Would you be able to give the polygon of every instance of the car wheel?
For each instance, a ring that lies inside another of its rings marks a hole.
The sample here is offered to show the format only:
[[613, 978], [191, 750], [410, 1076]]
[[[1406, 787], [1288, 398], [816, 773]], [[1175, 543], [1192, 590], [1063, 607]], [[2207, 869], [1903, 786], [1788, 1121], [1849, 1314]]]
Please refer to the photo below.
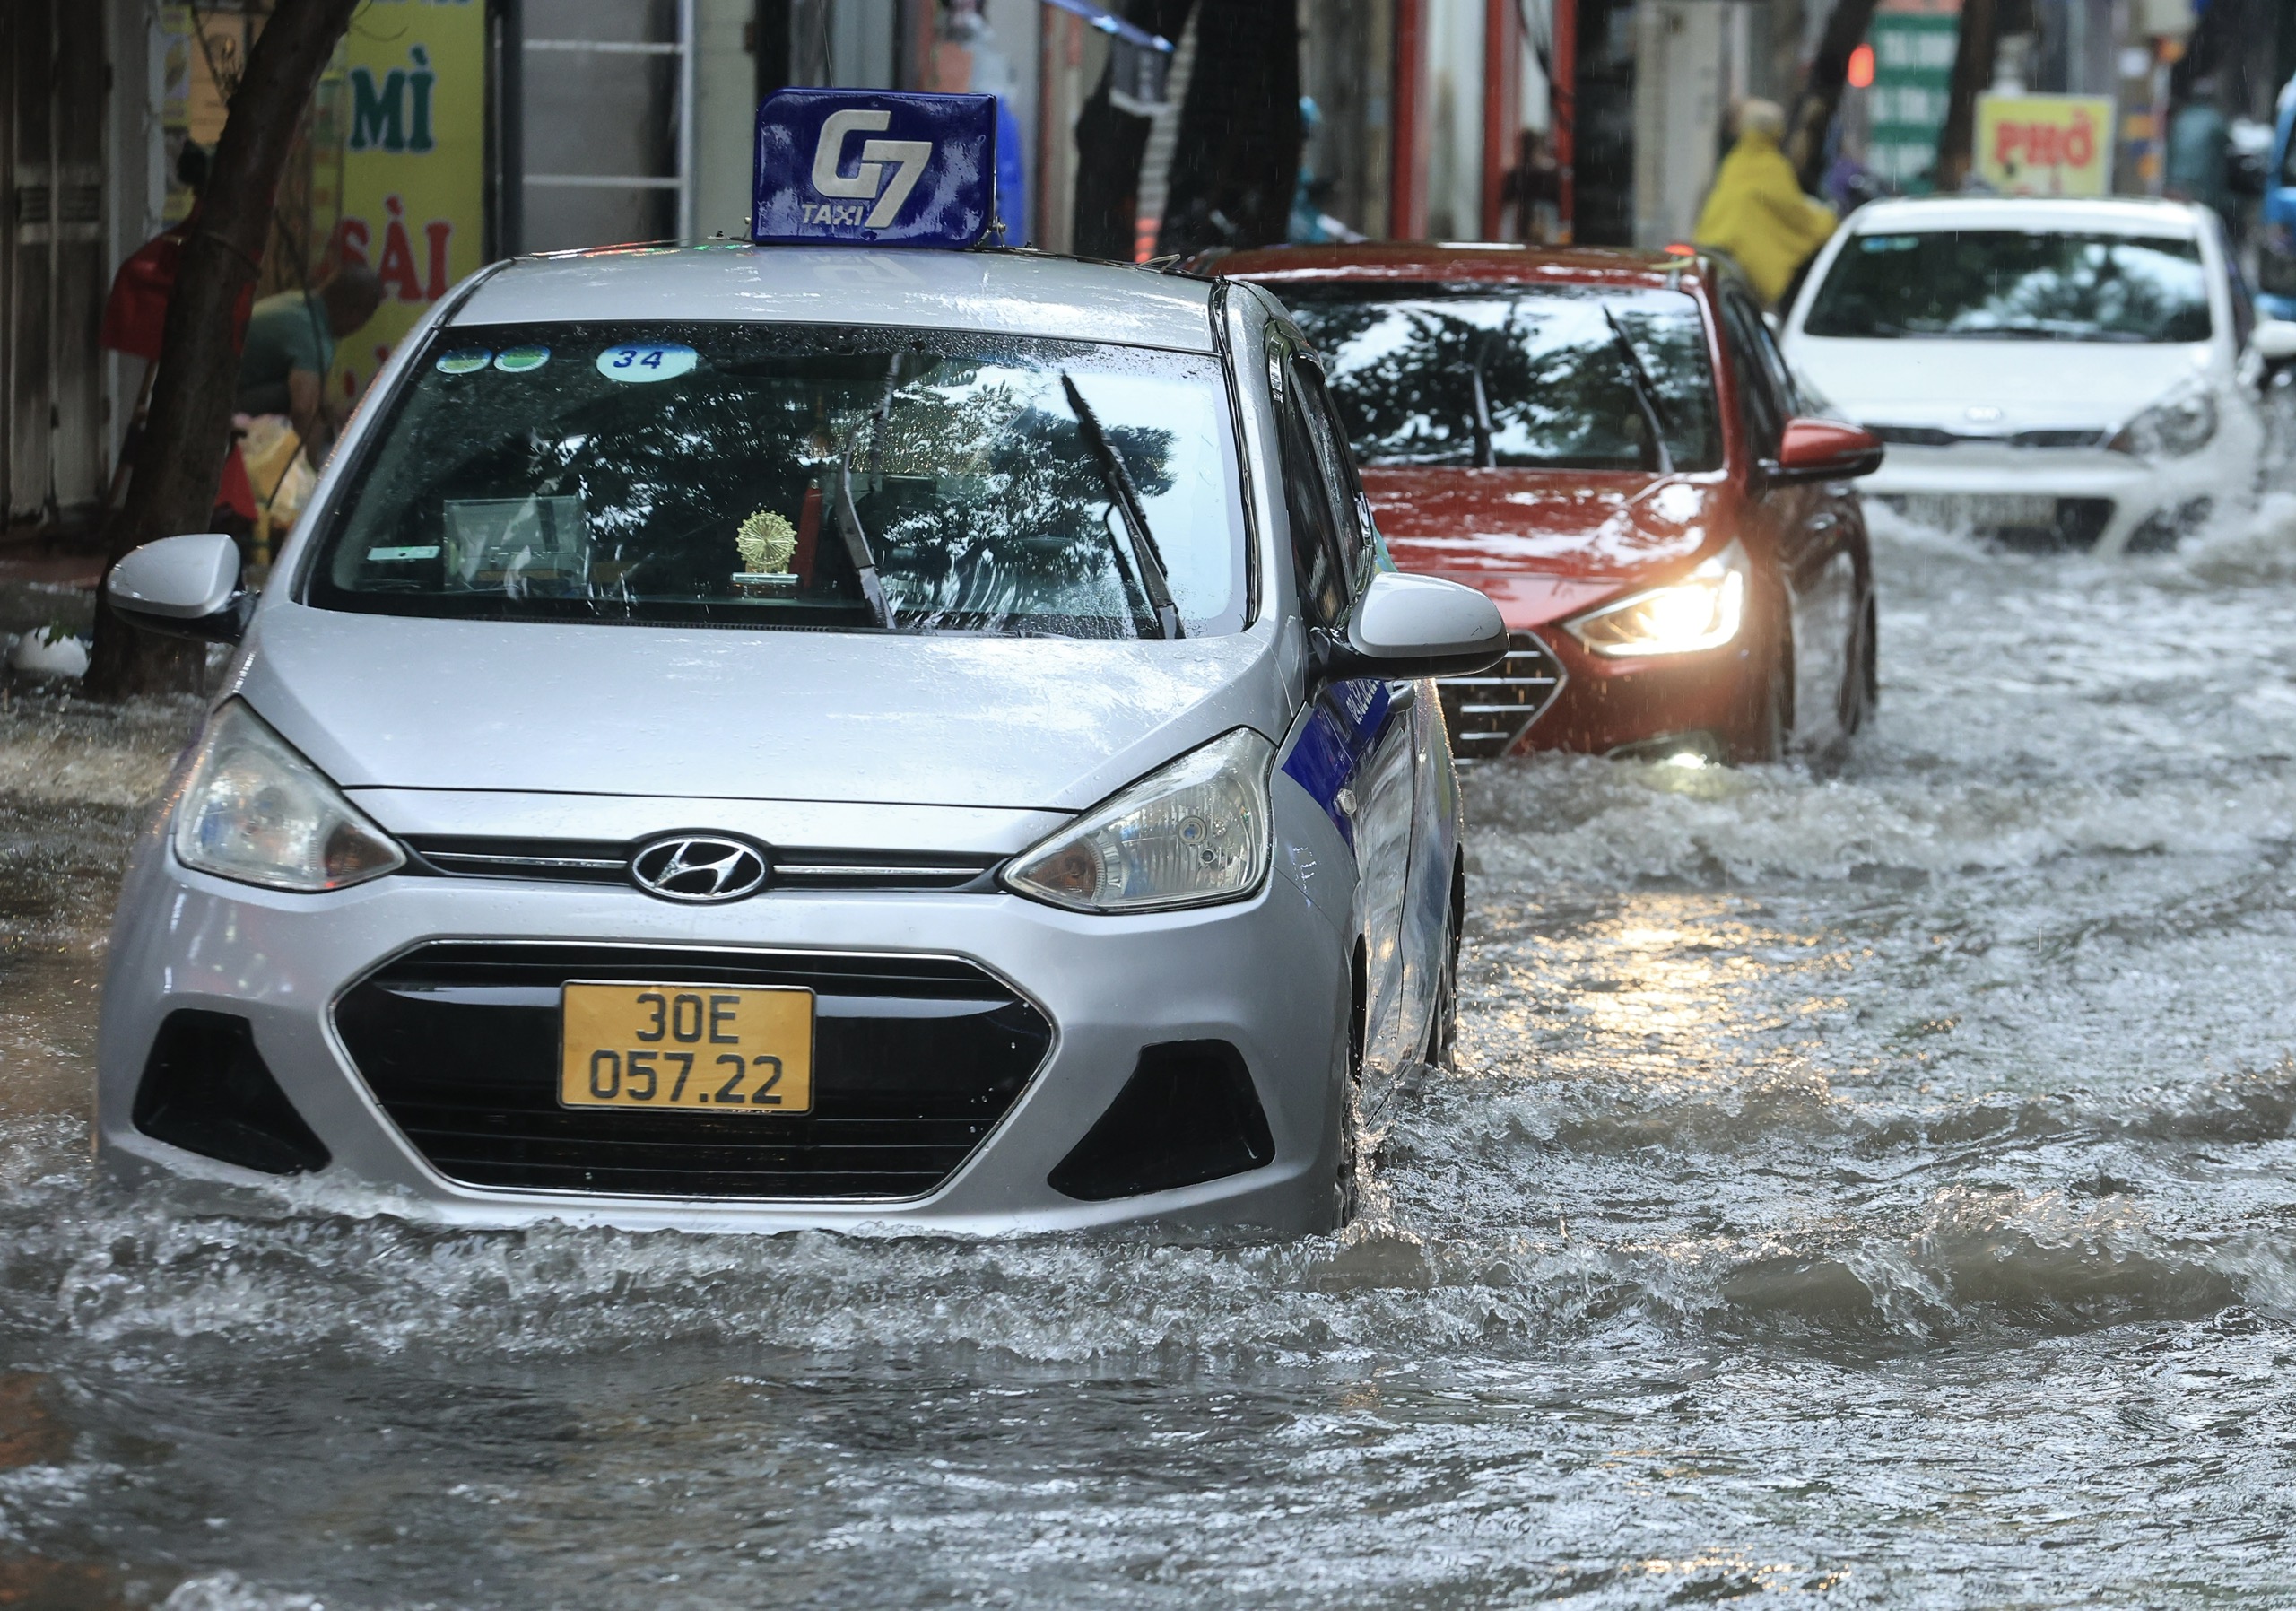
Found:
[[1335, 1125], [1336, 1131], [1336, 1163], [1333, 1184], [1331, 1229], [1343, 1230], [1356, 1218], [1361, 1206], [1360, 1153], [1352, 1096], [1335, 1105]]
[[1785, 757], [1791, 735], [1792, 712], [1793, 660], [1790, 640], [1782, 638], [1776, 650], [1770, 656], [1766, 677], [1759, 696], [1760, 702], [1751, 731], [1734, 745], [1729, 759], [1733, 764], [1750, 764], [1774, 762]]
[[1458, 963], [1464, 925], [1464, 863], [1454, 863], [1448, 943], [1439, 947], [1439, 975], [1431, 1007], [1423, 1061], [1429, 1066], [1448, 1072], [1456, 1068]]
[[1846, 737], [1860, 731], [1871, 715], [1878, 696], [1876, 608], [1869, 598], [1851, 632], [1845, 657], [1845, 676], [1839, 704], [1841, 733]]
[[1345, 1228], [1360, 1211], [1361, 1166], [1359, 1136], [1368, 1024], [1368, 956], [1365, 945], [1359, 940], [1351, 962], [1351, 990], [1344, 1066], [1332, 1110], [1329, 1154], [1335, 1158], [1331, 1210], [1333, 1229]]
[[1870, 595], [1866, 605], [1866, 627], [1864, 644], [1865, 710], [1868, 718], [1878, 707], [1879, 692], [1878, 671], [1878, 619], [1877, 605]]

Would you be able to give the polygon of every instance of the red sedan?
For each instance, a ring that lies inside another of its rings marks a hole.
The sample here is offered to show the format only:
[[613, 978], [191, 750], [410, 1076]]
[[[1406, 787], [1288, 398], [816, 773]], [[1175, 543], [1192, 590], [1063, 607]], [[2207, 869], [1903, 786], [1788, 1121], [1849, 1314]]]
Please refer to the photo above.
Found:
[[1620, 251], [1396, 243], [1261, 249], [1222, 257], [1213, 272], [1261, 283], [1283, 301], [1322, 354], [1381, 529], [1399, 566], [1474, 585], [1500, 605], [1515, 649], [1499, 670], [1443, 685], [1455, 749], [1464, 761], [1543, 748], [1697, 762], [1761, 761], [1838, 747], [1861, 725], [1876, 694], [1874, 606], [1867, 532], [1849, 481], [1879, 466], [1883, 444], [1856, 426], [1814, 417], [1736, 271], [1714, 259]]

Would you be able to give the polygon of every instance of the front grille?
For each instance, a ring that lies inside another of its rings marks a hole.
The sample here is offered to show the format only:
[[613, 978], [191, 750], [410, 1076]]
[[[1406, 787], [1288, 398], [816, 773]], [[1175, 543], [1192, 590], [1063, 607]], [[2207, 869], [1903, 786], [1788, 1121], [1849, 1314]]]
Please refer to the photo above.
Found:
[[1527, 633], [1510, 634], [1510, 648], [1501, 666], [1477, 675], [1440, 679], [1438, 688], [1455, 756], [1463, 766], [1503, 756], [1561, 692], [1566, 677], [1561, 665], [1538, 639]]
[[1963, 446], [2003, 446], [2022, 449], [2074, 449], [2093, 448], [2103, 444], [2109, 433], [2098, 427], [2033, 429], [2007, 434], [1961, 433], [1939, 428], [1876, 423], [1866, 427], [1886, 444], [1943, 448]]
[[[444, 1177], [482, 1188], [640, 1197], [837, 1199], [913, 1197], [931, 1191], [952, 1175], [1011, 1107], [1050, 1049], [1052, 1025], [1035, 1007], [983, 970], [961, 959], [463, 941], [427, 945], [388, 963], [350, 989], [335, 1009], [336, 1031], [377, 1102], [416, 1150]], [[561, 987], [567, 980], [805, 986], [816, 991], [815, 1107], [810, 1115], [724, 1114], [561, 1108], [557, 1102]]]
[[[978, 892], [993, 887], [993, 875], [1001, 858], [987, 856], [791, 847], [772, 848], [767, 889]], [[628, 864], [639, 842], [428, 836], [413, 836], [404, 841], [429, 872], [452, 876], [613, 884], [630, 884]]]

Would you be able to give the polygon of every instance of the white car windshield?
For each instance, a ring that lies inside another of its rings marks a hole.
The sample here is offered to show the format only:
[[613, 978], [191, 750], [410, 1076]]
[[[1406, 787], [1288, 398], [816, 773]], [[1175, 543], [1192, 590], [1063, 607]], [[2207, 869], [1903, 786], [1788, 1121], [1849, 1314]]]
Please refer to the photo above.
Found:
[[2189, 239], [2014, 230], [1946, 231], [1861, 234], [1845, 242], [1813, 304], [1803, 329], [1810, 336], [1852, 338], [2044, 339], [2088, 342], [2191, 343], [2207, 340], [2212, 326], [2199, 244]]
[[453, 617], [798, 629], [945, 631], [1088, 637], [1213, 635], [1242, 626], [1246, 543], [1226, 387], [1213, 358], [1109, 344], [844, 327], [700, 323], [455, 327], [433, 337], [361, 455], [306, 576], [304, 601], [325, 609]]

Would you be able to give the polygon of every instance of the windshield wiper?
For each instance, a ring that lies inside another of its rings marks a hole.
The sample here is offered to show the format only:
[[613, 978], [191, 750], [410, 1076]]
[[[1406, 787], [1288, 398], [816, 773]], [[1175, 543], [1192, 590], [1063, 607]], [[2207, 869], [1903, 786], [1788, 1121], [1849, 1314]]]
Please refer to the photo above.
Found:
[[1468, 364], [1474, 413], [1475, 461], [1477, 467], [1491, 468], [1494, 464], [1493, 431], [1487, 388], [1483, 377], [1482, 360], [1479, 353]]
[[855, 570], [865, 598], [879, 626], [889, 629], [894, 625], [893, 614], [883, 590], [868, 538], [858, 518], [851, 492], [850, 443], [839, 461], [834, 517]]
[[[1070, 376], [1063, 371], [1062, 381], [1066, 398], [1078, 423], [1080, 437], [1095, 459], [1126, 532], [1138, 583], [1166, 640], [1177, 640], [1184, 634], [1160, 553], [1145, 520], [1136, 492], [1122, 459], [1105, 435], [1096, 415]], [[1119, 570], [1124, 570], [1122, 550], [1118, 550]]]
[[[869, 540], [857, 515], [851, 491], [851, 464], [853, 443], [849, 436], [839, 459], [837, 492], [833, 514], [865, 600], [879, 626], [889, 630], [894, 626], [894, 614], [884, 592]], [[883, 440], [901, 366], [902, 353], [896, 351], [891, 360], [880, 403], [872, 414], [872, 466], [882, 461]]]
[[1665, 434], [1665, 422], [1655, 388], [1625, 332], [1606, 304], [1602, 305], [1602, 313], [1623, 360], [1639, 410], [1650, 434], [1656, 474], [1672, 474], [1674, 466]]

